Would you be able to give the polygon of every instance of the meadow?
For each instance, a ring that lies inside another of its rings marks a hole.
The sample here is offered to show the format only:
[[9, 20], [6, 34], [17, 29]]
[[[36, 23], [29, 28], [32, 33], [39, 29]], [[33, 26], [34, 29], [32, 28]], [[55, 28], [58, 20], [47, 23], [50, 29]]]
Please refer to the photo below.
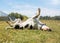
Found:
[[4, 28], [8, 26], [8, 24], [4, 21], [0, 21], [0, 43], [60, 43], [60, 20], [40, 20], [44, 23], [46, 23], [46, 25], [50, 27], [52, 30], [51, 32], [38, 30], [33, 30], [23, 29], [25, 30], [16, 29], [10, 28], [12, 29], [6, 29]]

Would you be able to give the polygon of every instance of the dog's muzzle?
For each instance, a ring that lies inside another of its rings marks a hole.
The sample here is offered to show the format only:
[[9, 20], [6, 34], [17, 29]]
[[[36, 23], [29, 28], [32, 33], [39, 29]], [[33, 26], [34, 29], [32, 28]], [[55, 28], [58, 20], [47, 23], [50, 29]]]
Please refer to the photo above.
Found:
[[50, 31], [52, 31], [48, 26], [44, 25], [42, 25], [41, 28], [41, 30]]
[[50, 29], [48, 29], [48, 31], [53, 31]]

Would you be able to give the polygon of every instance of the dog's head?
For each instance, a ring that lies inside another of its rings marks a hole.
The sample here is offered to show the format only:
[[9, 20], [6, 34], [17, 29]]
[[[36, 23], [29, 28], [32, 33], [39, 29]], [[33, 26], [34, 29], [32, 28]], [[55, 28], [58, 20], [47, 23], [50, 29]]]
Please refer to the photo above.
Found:
[[43, 25], [41, 29], [47, 31], [52, 31], [48, 26], [44, 25]]

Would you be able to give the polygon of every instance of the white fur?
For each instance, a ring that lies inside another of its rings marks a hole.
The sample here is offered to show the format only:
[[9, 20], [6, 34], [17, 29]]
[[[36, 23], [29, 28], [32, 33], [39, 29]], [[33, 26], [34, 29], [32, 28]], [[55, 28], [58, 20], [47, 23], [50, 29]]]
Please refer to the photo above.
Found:
[[10, 24], [14, 27], [16, 26], [14, 25], [19, 25], [19, 26], [24, 28], [27, 24], [29, 24], [28, 28], [30, 28], [31, 24], [35, 29], [39, 29], [40, 31], [40, 28], [44, 30], [48, 30], [50, 28], [47, 26], [42, 24], [45, 24], [39, 21], [40, 9], [38, 9], [38, 14], [35, 16], [26, 20], [27, 21], [22, 22], [21, 19], [17, 18], [19, 19], [15, 19], [15, 21], [12, 21], [10, 17], [11, 22], [15, 22], [12, 24]]

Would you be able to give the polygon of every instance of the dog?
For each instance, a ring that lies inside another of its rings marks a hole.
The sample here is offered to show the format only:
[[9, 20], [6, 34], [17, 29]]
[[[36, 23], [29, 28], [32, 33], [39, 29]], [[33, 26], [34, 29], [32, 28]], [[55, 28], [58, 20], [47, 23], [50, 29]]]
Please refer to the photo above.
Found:
[[22, 23], [21, 19], [17, 18], [17, 19], [14, 20], [16, 21], [12, 21], [11, 17], [10, 20], [11, 22], [15, 22], [13, 24], [8, 22], [7, 23], [12, 27], [16, 29], [21, 29], [25, 28], [36, 29], [40, 30], [51, 31], [51, 29], [43, 23], [40, 21], [39, 20], [40, 12], [41, 12], [40, 8], [38, 8], [37, 15], [30, 18], [23, 22]]

